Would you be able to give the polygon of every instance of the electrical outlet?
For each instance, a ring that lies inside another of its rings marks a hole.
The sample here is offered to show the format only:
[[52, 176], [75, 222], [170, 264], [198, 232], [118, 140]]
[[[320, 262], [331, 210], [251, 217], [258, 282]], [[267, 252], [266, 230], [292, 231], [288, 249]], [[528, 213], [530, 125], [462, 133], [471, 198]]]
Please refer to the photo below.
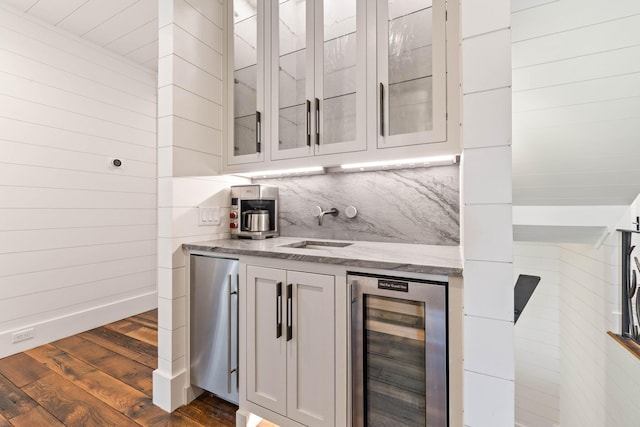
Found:
[[15, 332], [11, 334], [11, 341], [12, 343], [16, 343], [30, 339], [34, 338], [35, 336], [35, 329], [33, 328], [29, 328], [19, 331]]

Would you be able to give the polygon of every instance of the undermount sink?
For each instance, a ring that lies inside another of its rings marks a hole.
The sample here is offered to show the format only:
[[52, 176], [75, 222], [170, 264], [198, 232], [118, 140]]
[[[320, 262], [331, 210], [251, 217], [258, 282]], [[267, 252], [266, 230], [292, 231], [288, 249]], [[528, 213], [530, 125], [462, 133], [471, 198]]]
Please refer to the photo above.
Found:
[[280, 247], [285, 247], [301, 249], [318, 249], [341, 248], [346, 247], [352, 245], [352, 243], [337, 242], [317, 241], [303, 240], [305, 241], [301, 241], [283, 245], [280, 245]]

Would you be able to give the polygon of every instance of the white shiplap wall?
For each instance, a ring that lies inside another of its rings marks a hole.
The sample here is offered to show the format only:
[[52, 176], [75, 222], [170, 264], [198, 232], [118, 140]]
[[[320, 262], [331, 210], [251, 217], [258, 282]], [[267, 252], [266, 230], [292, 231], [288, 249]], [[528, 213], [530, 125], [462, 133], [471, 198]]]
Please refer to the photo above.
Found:
[[[0, 8], [0, 357], [155, 307], [156, 303], [156, 212], [156, 101], [156, 74], [15, 10]], [[35, 327], [36, 338], [17, 344], [10, 344], [10, 333], [26, 327]], [[123, 159], [123, 168], [117, 169], [109, 165], [113, 158]]]
[[560, 277], [559, 272], [559, 247], [555, 244], [516, 242], [514, 246], [514, 267], [515, 273], [514, 284], [519, 274], [541, 276], [540, 282], [515, 326], [515, 358], [516, 362], [515, 391], [516, 425], [527, 427], [552, 427], [558, 425], [560, 417], [559, 383], [560, 379], [559, 310]]
[[560, 246], [561, 296], [561, 331], [560, 336], [562, 352], [560, 397], [561, 401], [561, 412], [560, 425], [578, 425], [587, 427], [610, 426], [617, 427], [634, 426], [640, 423], [640, 400], [637, 395], [640, 388], [640, 361], [607, 335], [607, 331], [619, 332], [619, 320], [620, 236], [616, 232], [598, 249], [584, 245], [564, 245]]
[[[223, 2], [216, 0], [172, 0], [161, 3], [159, 12], [160, 40], [158, 122], [158, 304], [159, 311], [158, 367], [153, 376], [153, 402], [169, 412], [187, 402], [189, 360], [187, 360], [188, 326], [187, 322], [189, 293], [185, 255], [181, 248], [182, 243], [229, 238], [230, 185], [248, 183], [248, 179], [226, 176], [215, 176], [221, 168], [221, 146], [223, 138], [223, 96], [222, 89], [224, 54], [223, 30], [224, 26]], [[198, 226], [198, 206], [219, 208], [221, 221], [219, 226]]]
[[[561, 245], [560, 250], [561, 294], [561, 328], [560, 337], [562, 353], [561, 366], [562, 377], [560, 390], [561, 406], [561, 425], [578, 425], [588, 427], [637, 425], [637, 423], [620, 424], [607, 422], [607, 413], [612, 404], [620, 399], [629, 399], [638, 389], [628, 390], [629, 396], [614, 387], [609, 388], [610, 362], [608, 353], [613, 350], [610, 344], [611, 338], [606, 335], [606, 331], [615, 329], [615, 316], [612, 312], [617, 311], [618, 251], [613, 237], [598, 250], [586, 245]], [[636, 373], [640, 368], [640, 363], [636, 363]]]
[[462, 240], [464, 263], [464, 425], [472, 427], [510, 427], [514, 425], [514, 371], [513, 276], [511, 169], [511, 66], [510, 11], [509, 0], [494, 0], [483, 2], [465, 0], [461, 2], [462, 122], [462, 185], [461, 194]]
[[638, 123], [640, 112], [640, 1], [624, 0], [608, 2], [597, 0], [512, 0], [513, 100], [513, 123], [514, 205], [629, 205], [640, 192], [640, 172], [636, 160], [640, 154], [640, 127]]

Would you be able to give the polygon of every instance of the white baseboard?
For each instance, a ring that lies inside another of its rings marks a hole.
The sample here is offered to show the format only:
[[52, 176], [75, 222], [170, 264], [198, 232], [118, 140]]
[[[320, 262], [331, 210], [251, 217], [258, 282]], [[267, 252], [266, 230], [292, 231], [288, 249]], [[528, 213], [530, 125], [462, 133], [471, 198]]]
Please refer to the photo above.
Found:
[[0, 333], [0, 358], [2, 358], [21, 352], [76, 334], [134, 315], [157, 308], [158, 302], [157, 292], [154, 291], [123, 300], [76, 312], [32, 324], [25, 325], [18, 330], [33, 328], [35, 332], [35, 337], [18, 343], [11, 343], [11, 335], [15, 330], [8, 331]]
[[153, 404], [168, 412], [172, 412], [179, 407], [187, 403], [187, 372], [183, 370], [174, 376], [170, 376], [158, 369], [153, 371]]

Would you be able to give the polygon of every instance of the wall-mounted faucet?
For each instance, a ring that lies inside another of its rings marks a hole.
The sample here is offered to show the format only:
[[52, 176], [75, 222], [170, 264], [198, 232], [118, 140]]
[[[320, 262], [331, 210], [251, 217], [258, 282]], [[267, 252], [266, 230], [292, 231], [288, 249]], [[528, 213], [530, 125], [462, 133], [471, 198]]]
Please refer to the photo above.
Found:
[[339, 212], [336, 208], [332, 208], [329, 210], [325, 211], [324, 212], [320, 206], [316, 206], [315, 211], [315, 215], [313, 215], [318, 217], [318, 222], [319, 226], [322, 226], [323, 221], [323, 217], [328, 214], [329, 214], [335, 217], [339, 214]]

